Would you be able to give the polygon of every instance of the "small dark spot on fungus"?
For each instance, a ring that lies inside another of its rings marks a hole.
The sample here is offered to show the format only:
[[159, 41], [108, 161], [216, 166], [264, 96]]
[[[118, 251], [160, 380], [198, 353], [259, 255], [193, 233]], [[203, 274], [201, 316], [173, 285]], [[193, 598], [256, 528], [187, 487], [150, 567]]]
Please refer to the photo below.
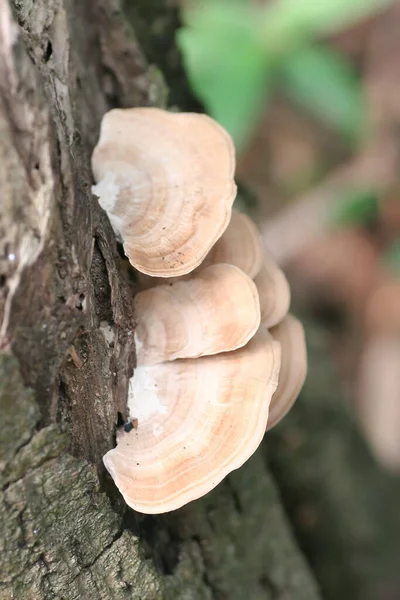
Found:
[[138, 419], [132, 419], [132, 420], [124, 425], [124, 431], [128, 433], [134, 429], [137, 430], [138, 428]]

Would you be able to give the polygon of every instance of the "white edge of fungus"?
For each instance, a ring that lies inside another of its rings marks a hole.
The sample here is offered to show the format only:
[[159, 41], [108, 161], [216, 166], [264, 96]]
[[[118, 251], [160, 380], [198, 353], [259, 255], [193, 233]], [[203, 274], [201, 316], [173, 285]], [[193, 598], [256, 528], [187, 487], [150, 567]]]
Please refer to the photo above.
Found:
[[130, 420], [137, 419], [140, 427], [141, 422], [157, 414], [167, 414], [167, 407], [161, 402], [155, 377], [153, 375], [155, 368], [151, 366], [140, 366], [136, 368], [134, 375], [129, 381], [128, 398], [128, 405]]
[[120, 193], [120, 186], [116, 180], [116, 175], [111, 171], [107, 171], [102, 179], [97, 184], [92, 186], [91, 191], [96, 196], [101, 207], [106, 211], [113, 229], [119, 241], [123, 241], [121, 233], [122, 218], [117, 216], [113, 212]]
[[136, 352], [136, 355], [137, 363], [140, 367], [141, 362], [143, 359], [142, 353], [143, 347], [144, 345], [142, 340], [138, 337], [137, 330], [135, 330], [134, 336], [134, 340]]

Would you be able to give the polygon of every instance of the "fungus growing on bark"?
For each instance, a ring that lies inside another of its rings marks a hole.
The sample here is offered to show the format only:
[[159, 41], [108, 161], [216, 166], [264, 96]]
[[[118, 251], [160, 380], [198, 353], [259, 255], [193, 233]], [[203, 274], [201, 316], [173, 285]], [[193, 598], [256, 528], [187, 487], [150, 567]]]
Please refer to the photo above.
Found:
[[[142, 288], [133, 300], [137, 324], [134, 334], [138, 365], [130, 381], [128, 399], [129, 422], [119, 430], [116, 447], [104, 455], [104, 463], [128, 505], [143, 513], [162, 513], [176, 509], [210, 491], [231, 471], [241, 466], [256, 450], [266, 430], [275, 425], [290, 408], [304, 380], [306, 367], [304, 337], [300, 323], [287, 314], [290, 301], [289, 286], [284, 274], [265, 251], [256, 225], [245, 215], [231, 208], [237, 190], [233, 180], [235, 162], [232, 141], [227, 133], [209, 117], [196, 114], [174, 114], [151, 107], [109, 111], [103, 118], [100, 137], [91, 159], [96, 183], [93, 190], [105, 210], [130, 262], [140, 273]], [[283, 370], [277, 391], [282, 347]]]
[[210, 251], [205, 260], [213, 264], [220, 263], [227, 263], [232, 264], [238, 267], [252, 279], [258, 274], [262, 266], [264, 258], [264, 251], [261, 236], [254, 222], [246, 215], [233, 208], [230, 222], [226, 230]]
[[275, 426], [288, 412], [293, 405], [298, 396], [306, 378], [307, 370], [307, 355], [304, 331], [303, 327], [299, 320], [292, 315], [288, 314], [279, 324], [271, 329], [271, 334], [274, 339], [280, 343], [281, 349], [281, 366], [278, 387], [272, 398], [270, 408], [267, 426], [267, 431]]
[[[195, 269], [194, 273], [200, 272], [206, 267], [212, 264], [228, 263], [235, 266], [245, 273], [252, 279], [258, 274], [263, 264], [264, 258], [264, 249], [262, 239], [256, 225], [248, 216], [233, 208], [230, 221], [228, 226], [222, 235], [210, 250], [201, 264]], [[169, 283], [185, 279], [191, 279], [193, 272], [181, 277], [165, 278], [151, 277], [143, 274], [139, 274], [139, 279], [140, 283], [143, 288], [148, 288], [169, 282]]]
[[208, 493], [231, 471], [240, 467], [254, 452], [262, 440], [267, 425], [269, 404], [277, 385], [280, 363], [280, 346], [262, 326], [247, 345], [235, 351], [193, 359], [185, 359], [149, 366], [138, 366], [131, 381], [128, 405], [131, 419], [138, 418], [138, 428], [127, 433], [122, 431], [117, 441], [118, 445], [104, 456], [104, 463], [128, 505], [142, 513], [161, 513], [173, 510]]
[[144, 274], [161, 277], [179, 276], [191, 272], [202, 262], [209, 251], [225, 230], [230, 220], [232, 204], [236, 195], [236, 187], [233, 179], [235, 166], [235, 150], [229, 134], [217, 123], [206, 115], [190, 113], [172, 113], [156, 108], [113, 109], [103, 116], [99, 141], [92, 155], [92, 167], [96, 184], [92, 192], [98, 196], [100, 205], [106, 210], [114, 230], [124, 245], [124, 250], [132, 265]]
[[135, 313], [137, 324], [135, 331], [135, 342], [138, 365], [149, 365], [182, 358], [192, 358], [234, 350], [246, 344], [256, 332], [260, 324], [260, 309], [258, 293], [254, 282], [238, 268], [229, 264], [218, 264], [207, 267], [194, 275], [189, 280], [177, 281], [142, 291], [137, 294], [134, 301]]

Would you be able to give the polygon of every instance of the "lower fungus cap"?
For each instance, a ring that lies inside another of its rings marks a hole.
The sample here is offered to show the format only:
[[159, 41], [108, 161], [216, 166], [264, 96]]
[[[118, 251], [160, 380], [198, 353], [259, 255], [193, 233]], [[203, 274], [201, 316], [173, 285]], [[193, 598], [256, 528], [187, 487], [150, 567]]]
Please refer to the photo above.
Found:
[[265, 328], [261, 327], [247, 345], [235, 351], [194, 359], [187, 359], [137, 368], [132, 379], [128, 404], [131, 418], [138, 420], [138, 427], [127, 433], [123, 431], [117, 441], [117, 447], [103, 456], [104, 463], [129, 506], [142, 513], [155, 514], [175, 510], [209, 492], [231, 471], [238, 468], [255, 452], [265, 433], [271, 397], [277, 387], [280, 364], [280, 346]]

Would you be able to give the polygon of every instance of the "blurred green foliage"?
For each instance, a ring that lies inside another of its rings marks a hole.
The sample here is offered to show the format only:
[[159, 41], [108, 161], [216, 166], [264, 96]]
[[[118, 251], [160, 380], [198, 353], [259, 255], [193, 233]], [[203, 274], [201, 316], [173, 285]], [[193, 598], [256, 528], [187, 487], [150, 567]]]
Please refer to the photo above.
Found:
[[388, 268], [396, 274], [400, 276], [400, 239], [396, 239], [398, 240], [393, 241], [391, 245], [388, 248], [385, 254], [384, 258], [384, 262]]
[[371, 189], [351, 189], [342, 193], [335, 207], [335, 211], [332, 217], [332, 226], [351, 225], [370, 225], [377, 221], [379, 214], [378, 199], [376, 194]]
[[204, 104], [208, 112], [230, 132], [236, 143], [244, 141], [252, 128], [261, 109], [268, 86], [270, 75], [270, 69], [267, 65], [260, 41], [255, 34], [257, 30], [256, 12], [246, 3], [231, 1], [229, 7], [225, 1], [216, 0], [213, 4], [207, 3], [201, 8], [188, 12], [187, 20], [188, 26], [178, 31], [178, 43], [182, 51], [187, 72], [193, 90]]
[[187, 74], [193, 90], [204, 104], [209, 114], [219, 121], [231, 134], [238, 148], [244, 145], [253, 131], [270, 90], [278, 83], [291, 97], [346, 136], [350, 142], [356, 143], [364, 133], [364, 107], [362, 89], [354, 69], [339, 53], [315, 42], [318, 37], [332, 33], [382, 8], [393, 0], [278, 0], [265, 6], [256, 6], [248, 0], [197, 0], [188, 3], [182, 11], [184, 25], [177, 33], [177, 41], [182, 53]]
[[358, 81], [350, 64], [333, 51], [327, 48], [310, 46], [300, 50], [289, 57], [282, 65], [282, 79], [284, 88], [293, 98], [329, 124], [342, 132], [350, 142], [356, 142], [363, 126], [363, 94]]

